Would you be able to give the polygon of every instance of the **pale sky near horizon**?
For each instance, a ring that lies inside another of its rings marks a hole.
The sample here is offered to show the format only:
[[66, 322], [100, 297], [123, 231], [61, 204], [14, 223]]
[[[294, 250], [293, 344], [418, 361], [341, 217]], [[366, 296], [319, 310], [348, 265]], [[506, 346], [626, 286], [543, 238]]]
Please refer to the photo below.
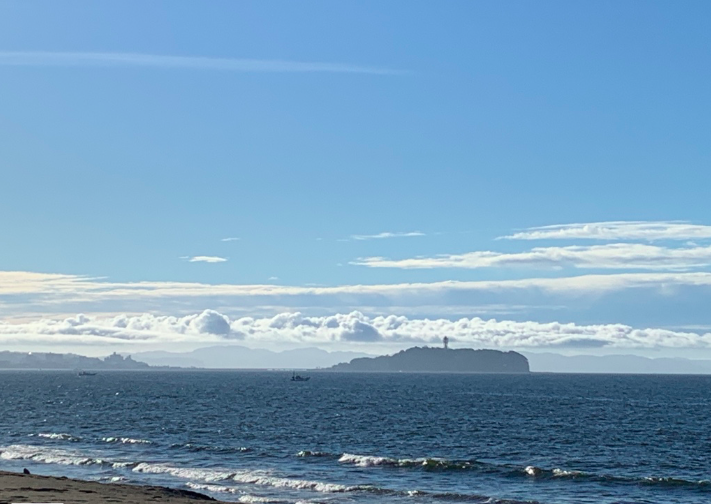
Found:
[[146, 2], [95, 3], [22, 0], [0, 4], [0, 349], [64, 349], [95, 354], [111, 349], [184, 348], [231, 341], [254, 347], [315, 347], [369, 351], [435, 343], [445, 334], [460, 346], [586, 353], [614, 352], [711, 358], [711, 211], [709, 206], [711, 134], [711, 5], [707, 2], [316, 2]]

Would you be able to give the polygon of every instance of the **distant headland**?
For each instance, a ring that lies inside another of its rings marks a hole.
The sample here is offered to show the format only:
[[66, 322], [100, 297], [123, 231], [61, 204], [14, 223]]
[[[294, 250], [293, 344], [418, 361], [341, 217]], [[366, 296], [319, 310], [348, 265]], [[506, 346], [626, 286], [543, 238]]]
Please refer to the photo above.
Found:
[[98, 370], [136, 370], [152, 368], [148, 364], [134, 360], [130, 356], [124, 357], [115, 353], [103, 359], [72, 354], [66, 354], [35, 352], [19, 352], [1, 351], [0, 356], [0, 369], [43, 369], [50, 370], [75, 369]]
[[370, 358], [356, 358], [347, 363], [340, 363], [328, 369], [332, 371], [355, 372], [439, 372], [462, 373], [530, 373], [528, 360], [525, 356], [513, 351], [504, 352], [495, 350], [454, 349], [444, 348], [414, 347], [399, 352], [393, 355]]

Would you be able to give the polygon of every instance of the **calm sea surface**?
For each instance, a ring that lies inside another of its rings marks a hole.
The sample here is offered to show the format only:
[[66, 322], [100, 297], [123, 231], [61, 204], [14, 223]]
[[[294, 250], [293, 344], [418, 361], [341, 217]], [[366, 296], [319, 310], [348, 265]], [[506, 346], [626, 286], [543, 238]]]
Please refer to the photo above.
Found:
[[346, 374], [314, 373], [308, 383], [291, 383], [287, 373], [226, 372], [105, 372], [89, 378], [66, 372], [0, 372], [0, 469], [20, 470], [25, 466], [35, 473], [134, 483], [148, 483], [195, 489], [223, 500], [262, 503], [430, 503], [449, 502], [632, 503], [711, 503], [711, 376], [476, 375]]

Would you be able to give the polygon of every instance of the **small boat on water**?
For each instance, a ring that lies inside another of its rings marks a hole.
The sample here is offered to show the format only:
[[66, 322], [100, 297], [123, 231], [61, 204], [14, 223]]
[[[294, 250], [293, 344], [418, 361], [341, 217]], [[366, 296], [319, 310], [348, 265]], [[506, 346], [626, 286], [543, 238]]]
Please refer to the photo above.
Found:
[[78, 374], [78, 376], [95, 376], [96, 374], [95, 372], [83, 371], [79, 371]]
[[291, 381], [296, 382], [305, 382], [310, 380], [310, 378], [309, 376], [303, 377], [299, 375], [298, 376], [295, 372], [292, 374]]

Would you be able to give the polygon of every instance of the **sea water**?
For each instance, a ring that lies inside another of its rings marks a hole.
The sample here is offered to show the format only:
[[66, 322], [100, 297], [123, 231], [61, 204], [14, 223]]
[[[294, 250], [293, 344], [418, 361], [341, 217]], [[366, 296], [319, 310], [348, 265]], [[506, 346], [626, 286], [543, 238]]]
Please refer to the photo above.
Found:
[[444, 502], [519, 503], [711, 503], [711, 377], [694, 376], [373, 374], [312, 373], [310, 382], [290, 382], [290, 373], [221, 371], [149, 372], [107, 372], [81, 377], [69, 372], [6, 372], [0, 372], [0, 469], [19, 471], [25, 467], [34, 473], [138, 484], [156, 484], [193, 489], [226, 501], [290, 503], [350, 503], [369, 502], [427, 504]]

